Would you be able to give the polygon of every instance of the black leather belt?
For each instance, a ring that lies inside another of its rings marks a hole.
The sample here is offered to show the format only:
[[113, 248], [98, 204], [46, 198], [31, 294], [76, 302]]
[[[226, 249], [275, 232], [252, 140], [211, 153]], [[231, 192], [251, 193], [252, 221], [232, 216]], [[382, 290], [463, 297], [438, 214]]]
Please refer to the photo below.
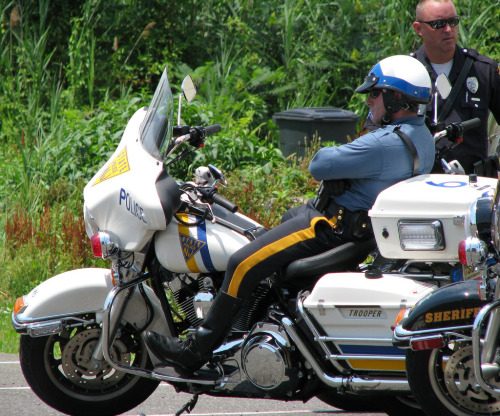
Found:
[[368, 238], [368, 237], [372, 236], [372, 228], [370, 219], [366, 210], [351, 211], [336, 202], [331, 197], [329, 202], [322, 213], [329, 219], [336, 217], [337, 221], [334, 227], [335, 232], [339, 234], [345, 234], [346, 238], [355, 240]]
[[328, 203], [324, 209], [322, 213], [329, 219], [333, 217], [336, 217], [338, 221], [346, 221], [346, 215], [348, 218], [350, 211], [346, 209], [346, 208], [335, 202], [333, 198], [330, 198], [329, 202]]

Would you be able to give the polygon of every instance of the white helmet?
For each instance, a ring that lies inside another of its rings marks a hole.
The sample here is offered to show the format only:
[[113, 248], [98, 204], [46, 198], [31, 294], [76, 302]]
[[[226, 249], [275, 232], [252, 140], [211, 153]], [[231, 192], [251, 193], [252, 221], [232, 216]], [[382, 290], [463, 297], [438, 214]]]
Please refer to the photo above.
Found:
[[406, 55], [396, 55], [384, 59], [377, 63], [370, 71], [363, 84], [355, 90], [359, 93], [367, 93], [375, 89], [383, 90], [385, 89], [400, 92], [406, 99], [407, 103], [430, 103], [432, 95], [432, 89], [430, 77], [424, 65], [416, 59]]

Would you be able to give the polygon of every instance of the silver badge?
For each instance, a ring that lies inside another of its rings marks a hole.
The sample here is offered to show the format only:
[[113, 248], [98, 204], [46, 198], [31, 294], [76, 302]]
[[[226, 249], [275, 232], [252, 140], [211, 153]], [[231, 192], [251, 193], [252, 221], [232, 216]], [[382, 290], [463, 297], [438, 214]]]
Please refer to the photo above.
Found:
[[469, 77], [468, 79], [467, 77], [466, 83], [467, 87], [472, 94], [476, 93], [478, 89], [478, 81], [476, 77]]

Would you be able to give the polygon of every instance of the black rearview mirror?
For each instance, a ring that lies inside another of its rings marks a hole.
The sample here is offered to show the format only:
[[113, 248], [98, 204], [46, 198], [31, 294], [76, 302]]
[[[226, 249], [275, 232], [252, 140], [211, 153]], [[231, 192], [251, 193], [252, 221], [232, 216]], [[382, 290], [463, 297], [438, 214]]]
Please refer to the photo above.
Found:
[[222, 185], [226, 187], [228, 186], [227, 181], [222, 171], [213, 165], [209, 164], [208, 167], [214, 178], [214, 179], [219, 181]]

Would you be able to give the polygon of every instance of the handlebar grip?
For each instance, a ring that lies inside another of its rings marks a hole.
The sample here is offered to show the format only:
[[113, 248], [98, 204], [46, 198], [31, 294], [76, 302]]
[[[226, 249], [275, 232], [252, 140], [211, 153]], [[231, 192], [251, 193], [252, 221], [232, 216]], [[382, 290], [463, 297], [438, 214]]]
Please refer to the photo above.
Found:
[[213, 202], [219, 205], [233, 213], [234, 213], [238, 210], [238, 206], [232, 202], [225, 198], [220, 195], [220, 194], [217, 193], [213, 195]]
[[477, 127], [481, 125], [481, 120], [478, 118], [473, 118], [475, 119], [467, 120], [461, 123], [462, 125], [463, 130], [466, 130], [471, 129]]
[[205, 130], [205, 135], [207, 136], [217, 133], [221, 131], [221, 126], [218, 124], [214, 124], [216, 125], [211, 125], [204, 128]]

